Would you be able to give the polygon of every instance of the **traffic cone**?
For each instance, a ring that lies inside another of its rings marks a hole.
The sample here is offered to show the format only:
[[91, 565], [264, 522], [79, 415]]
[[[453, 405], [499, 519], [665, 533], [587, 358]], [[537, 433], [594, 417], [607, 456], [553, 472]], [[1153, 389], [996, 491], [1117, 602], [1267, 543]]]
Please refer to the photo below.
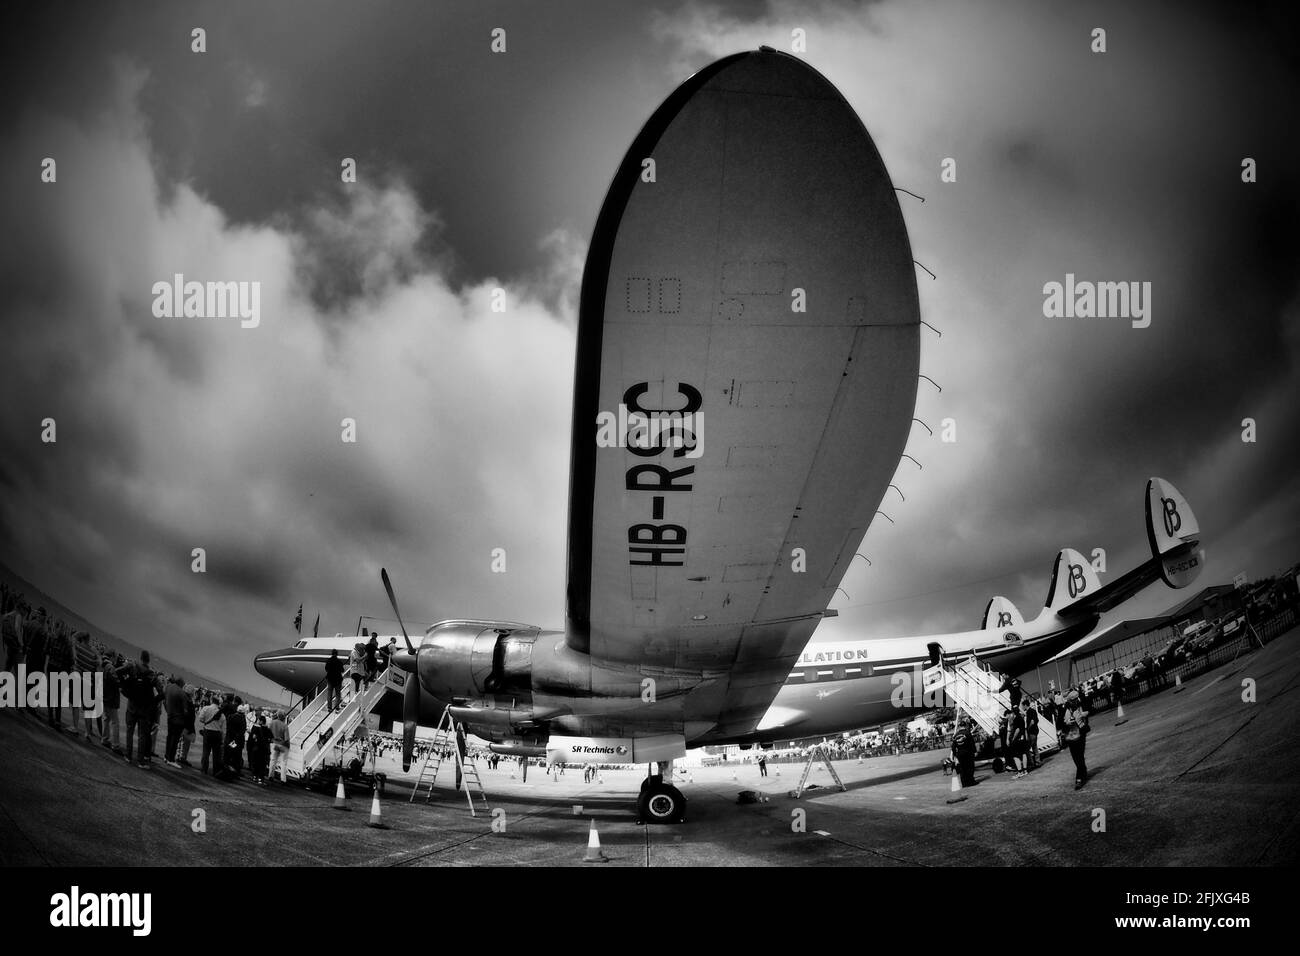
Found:
[[1127, 718], [1125, 717], [1122, 702], [1117, 704], [1117, 718], [1114, 726], [1119, 726], [1127, 722]]
[[738, 780], [738, 776], [737, 772], [733, 769], [732, 777], [733, 781], [734, 781]]
[[965, 795], [961, 794], [962, 788], [959, 774], [955, 773], [951, 779], [951, 796], [946, 802], [951, 805], [968, 799]]
[[346, 792], [342, 775], [340, 774], [338, 780], [335, 799], [333, 807], [337, 810], [350, 811], [350, 807], [347, 804]]
[[601, 863], [608, 862], [608, 858], [603, 853], [601, 849], [600, 842], [597, 830], [595, 820], [593, 819], [590, 826], [588, 843], [586, 853], [582, 862], [597, 862]]
[[373, 828], [382, 829], [388, 829], [387, 825], [382, 822], [380, 801], [378, 788], [376, 787], [373, 792], [372, 807], [368, 826]]
[[1183, 684], [1181, 680], [1181, 676], [1179, 674], [1175, 674], [1175, 687], [1172, 693], [1177, 693], [1181, 692], [1183, 688]]

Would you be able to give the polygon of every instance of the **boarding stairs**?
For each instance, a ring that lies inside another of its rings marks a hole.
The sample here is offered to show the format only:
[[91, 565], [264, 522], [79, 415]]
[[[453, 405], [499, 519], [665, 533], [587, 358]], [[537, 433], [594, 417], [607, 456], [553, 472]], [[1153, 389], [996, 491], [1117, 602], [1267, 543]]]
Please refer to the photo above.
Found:
[[[972, 656], [955, 663], [943, 660], [923, 671], [923, 690], [927, 699], [931, 699], [940, 689], [989, 736], [997, 737], [1001, 718], [1011, 710], [1009, 693], [998, 690], [1003, 682], [1002, 676], [980, 665], [977, 659]], [[1037, 747], [1040, 753], [1060, 747], [1053, 723], [1039, 714]]]
[[344, 682], [341, 708], [330, 710], [328, 687], [324, 684], [317, 686], [315, 695], [290, 712], [288, 725], [289, 751], [286, 766], [288, 776], [298, 778], [306, 777], [319, 768], [334, 749], [344, 753], [348, 745], [349, 736], [367, 717], [388, 692], [401, 693], [406, 674], [397, 668], [387, 667], [366, 687], [354, 693], [350, 679]]
[[444, 711], [434, 735], [429, 741], [429, 747], [423, 760], [409, 802], [413, 802], [423, 786], [427, 783], [425, 802], [430, 802], [439, 771], [444, 762], [451, 760], [459, 772], [462, 790], [465, 794], [472, 817], [476, 816], [472, 786], [476, 788], [483, 801], [485, 810], [489, 804], [473, 754], [462, 756], [455, 722], [449, 705]]

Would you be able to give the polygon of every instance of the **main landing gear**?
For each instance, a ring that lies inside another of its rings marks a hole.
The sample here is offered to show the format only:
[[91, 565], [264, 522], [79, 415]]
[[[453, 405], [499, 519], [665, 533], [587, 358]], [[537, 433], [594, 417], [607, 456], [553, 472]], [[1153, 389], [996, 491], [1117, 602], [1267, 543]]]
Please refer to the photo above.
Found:
[[683, 822], [685, 818], [686, 800], [683, 794], [674, 786], [664, 782], [665, 776], [671, 779], [672, 761], [661, 761], [658, 766], [659, 773], [650, 773], [643, 782], [637, 802], [637, 824], [674, 824]]

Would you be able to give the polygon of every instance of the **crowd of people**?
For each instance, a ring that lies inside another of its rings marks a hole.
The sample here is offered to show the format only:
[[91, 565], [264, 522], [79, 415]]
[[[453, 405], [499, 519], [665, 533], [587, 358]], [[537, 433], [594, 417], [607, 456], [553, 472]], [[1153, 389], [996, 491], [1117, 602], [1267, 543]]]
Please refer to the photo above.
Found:
[[283, 782], [290, 739], [284, 713], [250, 707], [235, 693], [190, 686], [179, 675], [164, 676], [152, 668], [148, 650], [132, 660], [37, 606], [34, 612], [24, 595], [0, 584], [0, 631], [3, 635], [4, 669], [15, 674], [21, 664], [27, 673], [72, 674], [87, 682], [102, 674], [102, 696], [96, 709], [68, 706], [51, 693], [45, 713], [33, 715], [59, 732], [69, 732], [89, 744], [102, 746], [144, 770], [153, 767], [160, 734], [163, 738], [163, 760], [169, 767], [190, 768], [190, 748], [201, 739], [200, 772], [228, 782], [240, 779], [246, 767], [254, 783], [266, 786], [278, 762]]

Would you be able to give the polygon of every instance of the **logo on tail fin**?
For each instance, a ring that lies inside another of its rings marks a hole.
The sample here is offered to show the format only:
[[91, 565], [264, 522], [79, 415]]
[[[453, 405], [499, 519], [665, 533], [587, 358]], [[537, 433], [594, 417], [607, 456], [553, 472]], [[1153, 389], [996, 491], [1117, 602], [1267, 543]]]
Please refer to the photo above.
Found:
[[1066, 548], [1058, 553], [1053, 569], [1046, 609], [1058, 611], [1099, 590], [1100, 582], [1091, 564], [1077, 550]]
[[1161, 502], [1165, 529], [1167, 536], [1174, 537], [1182, 527], [1182, 522], [1175, 499], [1162, 497]]
[[1068, 592], [1071, 599], [1075, 599], [1087, 589], [1087, 582], [1084, 575], [1082, 565], [1075, 563], [1069, 564], [1068, 588]]

